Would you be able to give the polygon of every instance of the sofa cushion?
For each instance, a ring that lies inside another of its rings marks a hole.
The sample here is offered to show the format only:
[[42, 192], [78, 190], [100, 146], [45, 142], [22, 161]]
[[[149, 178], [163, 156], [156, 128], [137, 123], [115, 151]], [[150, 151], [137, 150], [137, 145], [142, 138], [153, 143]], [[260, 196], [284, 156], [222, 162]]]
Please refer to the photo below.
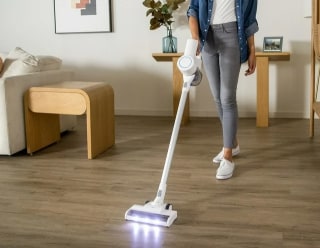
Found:
[[54, 56], [42, 55], [38, 55], [40, 56], [35, 56], [38, 58], [40, 67], [40, 71], [56, 70], [61, 68], [62, 62], [62, 60]]
[[3, 59], [4, 63], [3, 64], [3, 68], [2, 73], [0, 70], [0, 77], [6, 77], [10, 76], [36, 72], [42, 71], [57, 70], [61, 68], [62, 62], [60, 58], [54, 56], [44, 55], [35, 56], [27, 52], [20, 47], [16, 47], [15, 49], [11, 51], [8, 55], [4, 56], [0, 54]]
[[22, 74], [35, 72], [40, 71], [39, 60], [39, 59], [29, 53], [18, 47], [17, 47], [9, 53], [6, 58], [4, 62], [3, 70], [2, 71], [0, 77], [5, 77]]

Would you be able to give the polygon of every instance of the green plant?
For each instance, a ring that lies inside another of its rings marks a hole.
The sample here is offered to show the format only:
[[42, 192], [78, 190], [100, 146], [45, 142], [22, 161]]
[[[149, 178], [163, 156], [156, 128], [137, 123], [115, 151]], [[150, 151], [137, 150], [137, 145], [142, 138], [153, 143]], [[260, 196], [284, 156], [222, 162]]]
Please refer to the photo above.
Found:
[[187, 0], [168, 0], [161, 2], [163, 1], [157, 0], [159, 1], [149, 0], [144, 0], [143, 5], [148, 8], [146, 15], [147, 16], [151, 15], [152, 17], [150, 21], [150, 30], [154, 30], [162, 26], [166, 26], [167, 30], [171, 30], [171, 24], [174, 22], [173, 17], [173, 12], [179, 8], [179, 4], [180, 4], [186, 1]]

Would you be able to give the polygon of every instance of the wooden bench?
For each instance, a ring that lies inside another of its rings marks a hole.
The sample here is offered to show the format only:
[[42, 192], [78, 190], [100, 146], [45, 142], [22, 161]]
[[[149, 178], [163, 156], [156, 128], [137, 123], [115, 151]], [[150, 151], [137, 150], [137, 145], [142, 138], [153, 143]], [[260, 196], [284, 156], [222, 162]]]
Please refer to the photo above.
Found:
[[100, 82], [65, 81], [64, 82], [36, 87], [32, 87], [25, 93], [24, 98], [26, 139], [27, 153], [31, 154], [36, 151], [56, 142], [60, 140], [60, 131], [59, 114], [72, 115], [79, 115], [86, 114], [88, 159], [92, 159], [109, 148], [114, 145], [115, 141], [114, 120], [114, 93], [112, 87], [106, 83]]

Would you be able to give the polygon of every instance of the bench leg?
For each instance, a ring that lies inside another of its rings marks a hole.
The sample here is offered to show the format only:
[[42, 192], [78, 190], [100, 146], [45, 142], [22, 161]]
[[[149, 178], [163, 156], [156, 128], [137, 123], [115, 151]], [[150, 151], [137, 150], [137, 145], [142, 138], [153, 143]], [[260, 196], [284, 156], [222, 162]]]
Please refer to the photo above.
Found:
[[87, 103], [87, 139], [88, 159], [92, 159], [109, 148], [114, 145], [115, 141], [114, 106], [114, 95], [113, 90], [110, 85], [106, 85], [101, 90], [101, 88], [97, 91], [88, 95], [89, 99], [89, 103]]
[[26, 136], [26, 141], [27, 153], [30, 154], [60, 140], [60, 130], [59, 115], [53, 114], [36, 113], [32, 112], [29, 108], [29, 96], [27, 91], [24, 97], [25, 126]]

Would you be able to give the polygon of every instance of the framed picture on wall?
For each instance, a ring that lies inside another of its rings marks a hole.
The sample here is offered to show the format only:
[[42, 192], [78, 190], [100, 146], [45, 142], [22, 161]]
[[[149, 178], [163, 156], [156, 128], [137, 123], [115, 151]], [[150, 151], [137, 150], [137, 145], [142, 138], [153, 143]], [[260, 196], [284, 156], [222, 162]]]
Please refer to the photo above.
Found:
[[282, 49], [283, 37], [279, 37], [281, 36], [277, 37], [264, 37], [263, 47], [263, 51], [266, 52], [282, 52]]
[[54, 0], [54, 7], [55, 29], [55, 33], [59, 34], [70, 33], [91, 33], [108, 32], [112, 32], [111, 4], [111, 0]]

